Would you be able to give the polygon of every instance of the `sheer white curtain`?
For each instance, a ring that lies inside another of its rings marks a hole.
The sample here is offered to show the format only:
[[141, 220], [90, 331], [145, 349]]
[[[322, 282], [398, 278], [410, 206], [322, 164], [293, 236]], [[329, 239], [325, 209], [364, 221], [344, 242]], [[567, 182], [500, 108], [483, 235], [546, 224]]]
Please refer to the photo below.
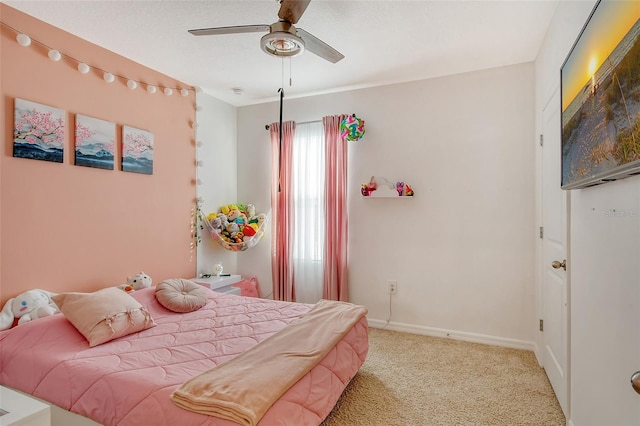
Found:
[[323, 263], [325, 232], [324, 207], [325, 157], [325, 138], [324, 127], [322, 122], [296, 124], [292, 156], [292, 187], [294, 207], [294, 215], [293, 254], [296, 302], [305, 303], [314, 303], [322, 299], [323, 283]]

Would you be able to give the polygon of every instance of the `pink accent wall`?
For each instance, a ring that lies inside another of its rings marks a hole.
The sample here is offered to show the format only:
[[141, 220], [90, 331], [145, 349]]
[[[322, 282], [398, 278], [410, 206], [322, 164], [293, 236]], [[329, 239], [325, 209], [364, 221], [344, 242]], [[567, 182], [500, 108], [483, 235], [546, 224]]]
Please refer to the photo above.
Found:
[[[20, 12], [0, 3], [0, 15], [2, 22], [59, 51], [113, 74], [156, 85], [189, 89], [189, 96], [147, 93], [145, 85], [131, 91], [123, 78], [109, 84], [102, 79], [102, 71], [92, 69], [86, 76], [77, 71], [77, 63], [64, 57], [60, 62], [53, 62], [47, 57], [48, 49], [33, 41], [30, 47], [21, 47], [16, 41], [16, 32], [2, 24], [0, 43], [0, 77], [2, 150], [0, 160], [0, 306], [9, 298], [29, 289], [40, 288], [56, 292], [73, 291], [91, 291], [125, 282], [128, 275], [143, 271], [151, 276], [155, 285], [166, 278], [195, 276], [195, 251], [191, 247], [190, 224], [195, 195], [195, 154], [193, 122], [195, 115], [195, 95], [191, 87]], [[63, 109], [66, 117], [64, 159], [63, 164], [13, 157], [14, 98], [19, 98]], [[74, 126], [76, 113], [116, 123], [116, 170], [104, 170], [74, 165]], [[121, 171], [122, 129], [123, 124], [149, 131], [154, 134], [154, 159], [153, 176]]]

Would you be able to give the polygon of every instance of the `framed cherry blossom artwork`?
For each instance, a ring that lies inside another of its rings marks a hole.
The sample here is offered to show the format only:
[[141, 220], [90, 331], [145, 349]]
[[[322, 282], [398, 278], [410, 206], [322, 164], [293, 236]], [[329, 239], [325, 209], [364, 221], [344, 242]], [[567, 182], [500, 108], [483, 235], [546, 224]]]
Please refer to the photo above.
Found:
[[64, 111], [60, 109], [17, 98], [16, 97], [14, 108], [14, 133], [13, 156], [16, 157], [63, 163], [65, 133]]
[[153, 134], [147, 131], [124, 125], [123, 128], [122, 151], [122, 171], [146, 174], [153, 174], [153, 165], [154, 151]]
[[75, 122], [75, 165], [112, 170], [114, 169], [114, 154], [116, 131], [115, 123], [95, 118], [77, 114]]

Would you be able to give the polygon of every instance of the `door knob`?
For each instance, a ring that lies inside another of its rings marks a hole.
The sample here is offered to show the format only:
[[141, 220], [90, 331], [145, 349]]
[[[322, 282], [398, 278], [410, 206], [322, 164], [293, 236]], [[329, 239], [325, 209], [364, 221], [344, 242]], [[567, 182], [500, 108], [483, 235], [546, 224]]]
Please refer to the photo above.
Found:
[[636, 392], [640, 394], [640, 371], [636, 371], [631, 377], [631, 384], [633, 388]]
[[552, 262], [552, 266], [555, 270], [556, 269], [562, 268], [564, 270], [566, 270], [566, 260], [561, 261], [563, 262], [558, 261], [554, 261]]

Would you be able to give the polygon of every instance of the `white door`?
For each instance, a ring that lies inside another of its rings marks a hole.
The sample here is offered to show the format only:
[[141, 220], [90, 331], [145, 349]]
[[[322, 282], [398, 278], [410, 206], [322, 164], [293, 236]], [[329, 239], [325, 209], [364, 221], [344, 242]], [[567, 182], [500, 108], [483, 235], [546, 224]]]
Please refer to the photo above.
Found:
[[541, 175], [542, 232], [542, 303], [544, 352], [542, 358], [543, 365], [564, 413], [568, 418], [568, 373], [567, 369], [568, 349], [568, 321], [567, 272], [561, 264], [567, 260], [566, 244], [567, 240], [567, 200], [565, 191], [560, 189], [561, 177], [561, 120], [559, 91], [557, 89], [543, 110], [542, 118], [543, 144], [542, 148]]

